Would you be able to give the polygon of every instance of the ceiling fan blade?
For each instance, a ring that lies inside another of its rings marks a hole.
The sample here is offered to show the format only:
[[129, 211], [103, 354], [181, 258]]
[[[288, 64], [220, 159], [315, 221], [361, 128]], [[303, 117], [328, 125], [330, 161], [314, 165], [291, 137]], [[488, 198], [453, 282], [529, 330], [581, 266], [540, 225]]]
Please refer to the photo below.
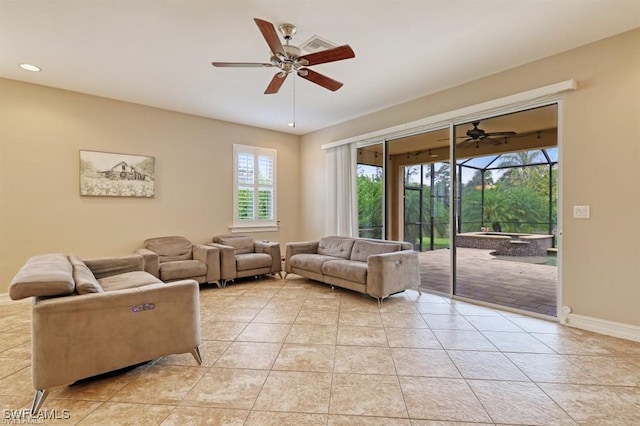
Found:
[[288, 75], [287, 73], [277, 72], [273, 77], [266, 89], [264, 93], [265, 94], [273, 94], [277, 93], [283, 84], [285, 80]]
[[513, 136], [517, 135], [517, 133], [513, 131], [506, 131], [502, 132], [488, 132], [484, 134], [487, 136]]
[[273, 64], [269, 63], [257, 63], [237, 62], [212, 62], [213, 67], [270, 67], [274, 66]]
[[285, 57], [286, 55], [284, 49], [273, 24], [267, 21], [256, 18], [254, 20], [273, 54], [280, 57]]
[[463, 148], [468, 146], [472, 144], [473, 143], [477, 142], [477, 141], [470, 138], [465, 139], [465, 140], [458, 143], [458, 148]]
[[343, 83], [332, 79], [324, 75], [307, 68], [303, 68], [298, 71], [298, 75], [303, 78], [314, 83], [319, 85], [331, 91], [335, 91], [342, 87]]
[[[448, 137], [446, 138], [437, 139], [437, 141], [448, 141], [451, 139]], [[456, 136], [456, 139], [464, 139], [468, 138], [468, 136]]]
[[299, 59], [305, 66], [308, 66], [325, 63], [347, 59], [355, 57], [355, 54], [349, 45], [343, 45], [334, 48], [321, 51], [301, 56]]
[[486, 137], [483, 141], [483, 142], [487, 142], [494, 146], [497, 146], [502, 145], [502, 141], [490, 137]]

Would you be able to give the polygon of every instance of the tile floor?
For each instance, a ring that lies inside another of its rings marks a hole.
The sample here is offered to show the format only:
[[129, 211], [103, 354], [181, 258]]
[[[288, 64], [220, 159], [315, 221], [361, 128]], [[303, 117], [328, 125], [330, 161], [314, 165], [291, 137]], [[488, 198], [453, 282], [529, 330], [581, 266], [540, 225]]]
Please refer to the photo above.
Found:
[[[42, 408], [68, 414], [68, 419], [46, 420], [45, 424], [120, 425], [126, 424], [171, 425], [197, 424], [218, 425], [387, 425], [519, 424], [534, 425], [598, 424], [640, 425], [640, 344], [560, 326], [555, 323], [411, 291], [391, 297], [379, 311], [375, 299], [292, 276], [288, 280], [272, 279], [235, 283], [222, 290], [209, 286], [201, 288], [202, 341], [203, 366], [197, 366], [189, 354], [168, 356], [118, 375], [53, 389]], [[5, 424], [10, 411], [29, 407], [33, 391], [30, 382], [30, 302], [15, 302], [0, 296], [0, 400]]]

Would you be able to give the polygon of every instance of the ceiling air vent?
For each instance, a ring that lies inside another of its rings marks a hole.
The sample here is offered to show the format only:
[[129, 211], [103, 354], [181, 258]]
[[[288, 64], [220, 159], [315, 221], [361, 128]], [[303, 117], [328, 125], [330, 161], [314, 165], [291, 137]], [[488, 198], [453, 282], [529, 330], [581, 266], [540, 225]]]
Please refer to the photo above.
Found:
[[337, 47], [337, 45], [326, 40], [316, 35], [314, 35], [300, 46], [300, 49], [310, 53], [312, 53]]

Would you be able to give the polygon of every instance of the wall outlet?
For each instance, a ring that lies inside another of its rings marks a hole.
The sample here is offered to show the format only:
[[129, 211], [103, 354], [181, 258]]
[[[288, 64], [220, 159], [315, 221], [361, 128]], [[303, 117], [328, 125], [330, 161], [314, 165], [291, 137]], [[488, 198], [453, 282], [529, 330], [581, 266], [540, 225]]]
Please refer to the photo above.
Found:
[[573, 206], [573, 218], [576, 219], [589, 219], [590, 217], [590, 206]]

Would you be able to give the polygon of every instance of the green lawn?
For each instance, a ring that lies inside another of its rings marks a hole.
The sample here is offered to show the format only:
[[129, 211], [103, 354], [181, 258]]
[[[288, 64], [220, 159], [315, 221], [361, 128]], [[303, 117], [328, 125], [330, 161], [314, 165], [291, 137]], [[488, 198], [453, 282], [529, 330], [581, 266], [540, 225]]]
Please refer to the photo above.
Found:
[[[438, 249], [451, 247], [450, 246], [450, 239], [448, 238], [435, 238], [434, 241], [434, 249]], [[424, 237], [422, 241], [423, 243], [423, 247], [426, 248], [430, 247], [430, 245], [431, 239], [428, 237]]]

